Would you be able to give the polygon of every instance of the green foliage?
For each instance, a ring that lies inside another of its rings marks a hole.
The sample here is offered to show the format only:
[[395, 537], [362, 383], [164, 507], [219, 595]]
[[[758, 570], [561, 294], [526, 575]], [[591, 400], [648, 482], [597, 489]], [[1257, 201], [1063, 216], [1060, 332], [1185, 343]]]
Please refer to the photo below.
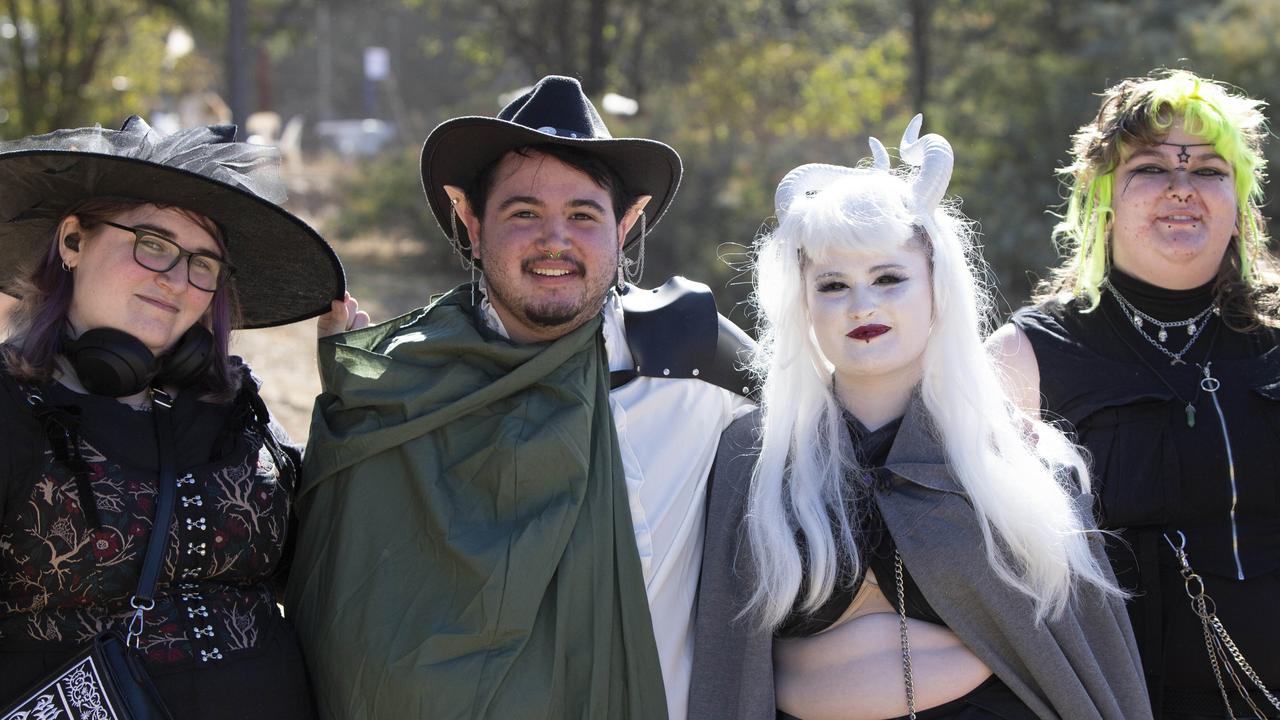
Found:
[[[660, 103], [663, 111], [625, 125], [626, 134], [660, 138], [680, 150], [686, 173], [677, 201], [655, 235], [649, 250], [649, 282], [657, 282], [674, 273], [691, 276], [715, 287], [725, 308], [740, 306], [750, 288], [740, 272], [752, 242], [773, 212], [773, 188], [789, 169], [806, 162], [855, 163], [868, 152], [865, 140], [868, 130], [883, 128], [887, 118], [904, 118], [896, 127], [904, 126], [908, 79], [904, 63], [908, 48], [902, 31], [893, 31], [827, 48], [794, 38], [727, 37], [707, 48], [683, 87], [672, 88]], [[631, 127], [647, 120], [648, 129]], [[744, 315], [735, 315], [734, 320], [748, 322]]]
[[152, 3], [139, 0], [12, 0], [3, 11], [0, 23], [6, 29], [0, 39], [0, 103], [5, 121], [0, 126], [0, 136], [11, 138], [51, 129], [96, 123], [116, 124], [145, 98], [176, 88], [177, 76], [165, 72], [165, 41], [170, 24], [165, 13], [156, 11]]
[[434, 242], [440, 235], [421, 188], [418, 148], [408, 148], [363, 161], [334, 187], [334, 195], [342, 203], [342, 211], [330, 228], [330, 233], [334, 239], [344, 240], [375, 233], [406, 235]]
[[[224, 92], [220, 85], [228, 10], [223, 0], [9, 0], [0, 10], [0, 61], [0, 137], [9, 138], [61, 128], [95, 124], [116, 125], [129, 114], [143, 114], [167, 97], [208, 90]], [[275, 57], [288, 54], [306, 29], [293, 21], [297, 14], [318, 0], [256, 0], [249, 4], [249, 28], [264, 50]], [[166, 56], [166, 44], [170, 31], [182, 25], [195, 36], [197, 52], [176, 59]]]
[[[1280, 91], [1280, 0], [1221, 0], [1199, 4], [1159, 0], [704, 0], [693, 13], [674, 0], [627, 3], [615, 0], [395, 0], [436, 23], [414, 40], [419, 63], [448, 73], [451, 84], [421, 106], [433, 117], [494, 111], [496, 95], [555, 71], [599, 83], [598, 90], [620, 92], [640, 100], [639, 115], [606, 118], [615, 137], [654, 137], [675, 146], [685, 162], [685, 177], [677, 200], [651, 238], [647, 254], [649, 284], [678, 272], [711, 283], [727, 308], [744, 299], [748, 289], [726, 260], [741, 261], [755, 236], [770, 220], [774, 187], [786, 170], [806, 162], [856, 163], [869, 155], [865, 139], [871, 134], [894, 147], [911, 114], [925, 112], [925, 130], [946, 134], [958, 155], [950, 191], [982, 228], [984, 250], [1010, 306], [1025, 300], [1034, 279], [1058, 260], [1049, 235], [1063, 195], [1054, 170], [1064, 164], [1071, 134], [1097, 110], [1096, 93], [1126, 76], [1143, 74], [1157, 67], [1184, 67], [1234, 83], [1265, 99]], [[417, 237], [439, 236], [417, 189], [416, 152], [366, 168], [341, 197], [351, 221], [342, 232], [397, 222]]]
[[[681, 152], [687, 172], [677, 200], [649, 242], [648, 283], [678, 272], [712, 283], [727, 306], [743, 299], [747, 290], [725, 258], [739, 259], [771, 215], [774, 185], [787, 170], [804, 162], [856, 163], [868, 155], [867, 135], [895, 146], [910, 115], [923, 110], [928, 131], [945, 133], [958, 153], [951, 191], [982, 228], [985, 252], [1011, 305], [1018, 303], [1056, 257], [1049, 236], [1062, 191], [1053, 171], [1065, 163], [1070, 134], [1096, 111], [1095, 93], [1122, 78], [1163, 66], [1184, 67], [1236, 84], [1265, 99], [1280, 93], [1280, 0], [1220, 0], [1198, 4], [1161, 0], [701, 0], [695, 12], [677, 0], [366, 0], [255, 0], [248, 4], [251, 42], [275, 67], [277, 91], [283, 110], [317, 119], [316, 16], [331, 17], [333, 76], [329, 94], [340, 117], [362, 110], [361, 47], [388, 46], [397, 83], [385, 89], [406, 149], [360, 164], [338, 188], [337, 238], [390, 232], [420, 239], [448, 254], [418, 186], [417, 149], [430, 126], [451, 115], [495, 112], [497, 96], [552, 72], [579, 76], [596, 95], [617, 91], [641, 103], [636, 116], [606, 118], [615, 136], [660, 138]], [[0, 9], [0, 26], [12, 21], [17, 35], [0, 42], [0, 138], [96, 122], [111, 125], [182, 91], [220, 89], [228, 6], [219, 0], [11, 0]], [[174, 22], [186, 25], [196, 38], [197, 52], [166, 66], [163, 41]]]

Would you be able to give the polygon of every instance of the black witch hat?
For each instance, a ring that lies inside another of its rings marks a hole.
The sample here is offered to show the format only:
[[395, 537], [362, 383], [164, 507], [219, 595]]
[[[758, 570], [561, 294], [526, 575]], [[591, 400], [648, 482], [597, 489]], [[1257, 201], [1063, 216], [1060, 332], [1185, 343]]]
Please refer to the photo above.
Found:
[[95, 197], [121, 198], [180, 208], [206, 216], [222, 228], [236, 273], [232, 278], [241, 304], [242, 328], [258, 328], [291, 323], [328, 312], [331, 299], [341, 299], [346, 286], [341, 263], [332, 249], [311, 227], [276, 204], [284, 199], [284, 189], [277, 176], [278, 152], [273, 148], [234, 142], [235, 126], [220, 125], [190, 129], [162, 137], [135, 115], [118, 132], [99, 127], [62, 130], [0, 144], [0, 291], [12, 292], [18, 273], [33, 269], [50, 247], [57, 223], [80, 201]]

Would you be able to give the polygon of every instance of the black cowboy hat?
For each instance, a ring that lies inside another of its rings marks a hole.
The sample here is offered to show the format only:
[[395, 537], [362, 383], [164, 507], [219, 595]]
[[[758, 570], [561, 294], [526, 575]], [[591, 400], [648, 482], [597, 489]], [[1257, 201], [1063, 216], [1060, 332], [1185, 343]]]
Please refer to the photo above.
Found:
[[[669, 146], [655, 140], [612, 137], [597, 111], [575, 78], [548, 75], [493, 117], [471, 116], [452, 119], [439, 124], [426, 139], [421, 156], [422, 182], [432, 211], [442, 230], [449, 234], [452, 206], [444, 185], [469, 186], [479, 170], [508, 152], [528, 145], [551, 144], [575, 147], [599, 157], [621, 177], [628, 193], [653, 196], [647, 208], [647, 227], [654, 227], [667, 209], [678, 187], [683, 169], [678, 154]], [[470, 241], [463, 223], [457, 223], [459, 250], [469, 255]], [[627, 247], [639, 238], [640, 226], [638, 222], [627, 236]]]
[[133, 115], [118, 132], [97, 127], [64, 130], [0, 144], [0, 291], [12, 294], [17, 274], [33, 269], [49, 250], [57, 223], [77, 202], [94, 197], [112, 197], [176, 207], [204, 215], [219, 225], [225, 236], [230, 260], [237, 270], [232, 277], [240, 302], [243, 328], [269, 327], [306, 319], [328, 312], [331, 299], [342, 299], [346, 285], [342, 265], [333, 250], [310, 226], [275, 204], [284, 197], [276, 172], [276, 152], [271, 148], [234, 142], [235, 126], [215, 126], [187, 129], [163, 138], [138, 117]]

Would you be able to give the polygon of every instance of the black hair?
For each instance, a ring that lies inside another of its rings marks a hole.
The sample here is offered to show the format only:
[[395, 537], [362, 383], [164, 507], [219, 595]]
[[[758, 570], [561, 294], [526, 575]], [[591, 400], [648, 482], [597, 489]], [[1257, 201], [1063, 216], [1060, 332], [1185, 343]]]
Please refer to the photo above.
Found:
[[[628, 190], [622, 178], [616, 170], [597, 156], [583, 149], [553, 143], [541, 143], [525, 146], [508, 151], [526, 158], [538, 153], [551, 157], [586, 174], [600, 187], [609, 193], [616, 222], [620, 221], [627, 210], [635, 201], [637, 196]], [[495, 183], [497, 168], [508, 154], [504, 153], [479, 170], [470, 184], [464, 189], [472, 211], [477, 218], [483, 218], [488, 197]]]

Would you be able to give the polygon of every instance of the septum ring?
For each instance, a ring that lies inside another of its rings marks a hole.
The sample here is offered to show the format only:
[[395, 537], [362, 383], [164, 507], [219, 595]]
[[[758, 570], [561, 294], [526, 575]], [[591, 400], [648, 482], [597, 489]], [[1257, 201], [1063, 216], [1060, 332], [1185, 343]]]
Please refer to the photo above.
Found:
[[564, 251], [563, 250], [556, 252], [546, 251], [545, 254], [547, 259], [553, 259], [551, 260], [559, 259]]

